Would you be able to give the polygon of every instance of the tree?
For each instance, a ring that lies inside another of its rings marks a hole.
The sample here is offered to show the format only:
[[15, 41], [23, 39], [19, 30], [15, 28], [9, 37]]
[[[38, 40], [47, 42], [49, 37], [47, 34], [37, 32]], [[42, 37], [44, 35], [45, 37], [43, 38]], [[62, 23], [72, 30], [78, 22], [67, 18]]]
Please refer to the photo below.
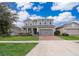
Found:
[[0, 34], [8, 34], [9, 33], [12, 26], [12, 24], [16, 19], [17, 18], [16, 14], [12, 13], [11, 12], [9, 8], [6, 4], [7, 3], [0, 3]]

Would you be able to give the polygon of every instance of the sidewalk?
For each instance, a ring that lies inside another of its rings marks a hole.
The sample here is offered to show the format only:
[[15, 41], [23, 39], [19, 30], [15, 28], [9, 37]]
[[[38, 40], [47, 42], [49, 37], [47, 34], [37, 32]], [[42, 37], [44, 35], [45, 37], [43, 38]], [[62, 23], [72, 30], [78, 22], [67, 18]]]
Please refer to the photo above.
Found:
[[40, 41], [0, 41], [0, 43], [38, 43]]

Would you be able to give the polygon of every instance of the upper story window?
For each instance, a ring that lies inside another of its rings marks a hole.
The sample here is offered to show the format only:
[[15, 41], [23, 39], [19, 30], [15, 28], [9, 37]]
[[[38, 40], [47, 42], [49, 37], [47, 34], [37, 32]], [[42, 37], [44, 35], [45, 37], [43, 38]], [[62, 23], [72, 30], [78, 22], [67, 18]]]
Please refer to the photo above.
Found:
[[30, 25], [32, 25], [31, 23]]

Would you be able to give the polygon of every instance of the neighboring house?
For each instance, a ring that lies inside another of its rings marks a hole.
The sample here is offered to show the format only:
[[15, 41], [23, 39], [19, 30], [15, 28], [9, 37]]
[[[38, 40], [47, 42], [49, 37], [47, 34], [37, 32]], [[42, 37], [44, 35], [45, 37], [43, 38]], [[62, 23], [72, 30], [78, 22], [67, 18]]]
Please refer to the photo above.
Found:
[[66, 33], [72, 36], [73, 35], [79, 35], [79, 23], [75, 22], [71, 22], [71, 23], [66, 24], [63, 26], [57, 28], [55, 28], [61, 32], [61, 34], [64, 33]]
[[53, 19], [36, 19], [34, 20], [28, 20], [26, 21], [26, 25], [24, 26], [24, 30], [26, 30], [26, 33], [30, 33], [34, 35], [39, 34], [40, 36], [47, 35], [54, 35], [55, 28], [53, 24]]
[[13, 25], [10, 32], [10, 35], [21, 35], [25, 33], [24, 30], [24, 29], [17, 27], [14, 25]]

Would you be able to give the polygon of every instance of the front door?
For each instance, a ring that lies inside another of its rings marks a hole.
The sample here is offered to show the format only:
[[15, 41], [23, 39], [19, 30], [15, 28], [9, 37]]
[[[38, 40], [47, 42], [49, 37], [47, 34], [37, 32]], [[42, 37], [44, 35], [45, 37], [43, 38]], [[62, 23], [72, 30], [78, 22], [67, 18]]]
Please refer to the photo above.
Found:
[[33, 30], [34, 34], [37, 34], [37, 28], [33, 28]]

